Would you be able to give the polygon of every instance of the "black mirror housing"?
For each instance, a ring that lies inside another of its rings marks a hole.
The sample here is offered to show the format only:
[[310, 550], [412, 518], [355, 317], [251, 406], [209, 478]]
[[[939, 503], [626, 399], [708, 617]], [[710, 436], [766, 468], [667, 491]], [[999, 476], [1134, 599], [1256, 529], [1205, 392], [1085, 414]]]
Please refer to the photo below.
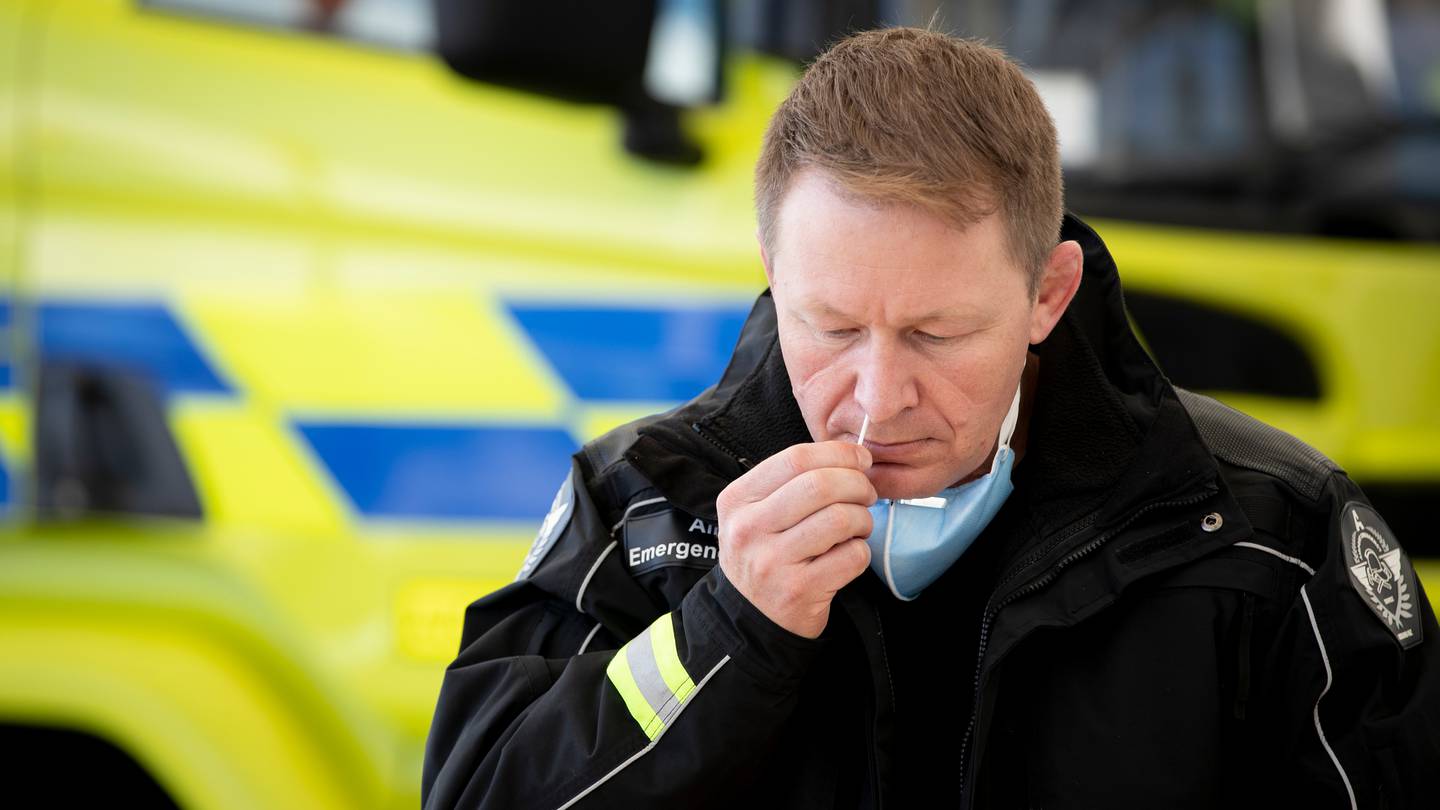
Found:
[[643, 104], [643, 79], [657, 0], [553, 0], [539, 3], [528, 0], [435, 0], [438, 54], [454, 71], [469, 78], [571, 101], [606, 104], [628, 109]]

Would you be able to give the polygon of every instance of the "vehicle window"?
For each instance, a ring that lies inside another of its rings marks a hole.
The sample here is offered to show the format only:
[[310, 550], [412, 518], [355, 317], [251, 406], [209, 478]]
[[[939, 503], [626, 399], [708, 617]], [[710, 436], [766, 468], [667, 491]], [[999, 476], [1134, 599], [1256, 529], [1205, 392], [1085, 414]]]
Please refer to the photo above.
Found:
[[329, 35], [381, 47], [418, 51], [431, 49], [434, 38], [433, 14], [429, 0], [143, 0], [142, 5], [146, 8], [228, 20], [260, 26]]
[[1034, 78], [1060, 130], [1069, 204], [1085, 213], [1181, 223], [1401, 239], [1440, 239], [1440, 196], [1440, 163], [1433, 158], [1440, 145], [1440, 0], [1192, 0], [1139, 4], [1126, 0], [917, 0], [896, 6], [884, 21], [923, 26], [933, 18], [943, 30], [986, 39], [1014, 56]]

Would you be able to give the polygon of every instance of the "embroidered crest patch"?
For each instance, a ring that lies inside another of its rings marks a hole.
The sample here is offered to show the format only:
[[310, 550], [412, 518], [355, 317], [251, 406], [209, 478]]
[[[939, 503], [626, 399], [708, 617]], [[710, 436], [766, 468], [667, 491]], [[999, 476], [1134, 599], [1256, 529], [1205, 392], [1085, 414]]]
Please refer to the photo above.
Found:
[[1416, 605], [1417, 591], [1414, 571], [1410, 561], [1394, 538], [1389, 528], [1373, 509], [1357, 501], [1346, 503], [1342, 512], [1340, 530], [1352, 583], [1371, 610], [1386, 626], [1405, 649], [1422, 643], [1422, 630]]
[[573, 512], [574, 495], [573, 468], [559, 488], [516, 577], [516, 581], [527, 578], [540, 563], [566, 527]]

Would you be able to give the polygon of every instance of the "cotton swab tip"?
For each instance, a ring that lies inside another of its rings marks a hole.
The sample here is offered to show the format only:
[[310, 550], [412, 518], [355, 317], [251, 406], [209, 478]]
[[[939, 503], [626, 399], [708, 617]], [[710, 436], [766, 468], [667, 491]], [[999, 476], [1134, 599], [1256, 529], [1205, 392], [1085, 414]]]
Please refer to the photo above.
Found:
[[868, 414], [866, 414], [863, 419], [861, 428], [856, 443], [859, 445], [863, 445], [868, 428], [869, 420]]

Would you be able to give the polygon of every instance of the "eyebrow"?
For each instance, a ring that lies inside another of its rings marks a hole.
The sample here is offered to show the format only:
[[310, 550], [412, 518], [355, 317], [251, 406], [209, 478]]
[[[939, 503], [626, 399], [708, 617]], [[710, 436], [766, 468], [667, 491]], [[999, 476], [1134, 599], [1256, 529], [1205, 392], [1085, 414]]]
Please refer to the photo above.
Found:
[[[975, 314], [973, 308], [947, 307], [930, 311], [917, 317], [911, 322], [918, 323], [949, 319], [962, 319]], [[816, 315], [838, 317], [850, 320], [857, 320], [852, 316], [827, 304], [819, 304], [812, 307], [802, 305], [801, 309], [811, 311]]]

